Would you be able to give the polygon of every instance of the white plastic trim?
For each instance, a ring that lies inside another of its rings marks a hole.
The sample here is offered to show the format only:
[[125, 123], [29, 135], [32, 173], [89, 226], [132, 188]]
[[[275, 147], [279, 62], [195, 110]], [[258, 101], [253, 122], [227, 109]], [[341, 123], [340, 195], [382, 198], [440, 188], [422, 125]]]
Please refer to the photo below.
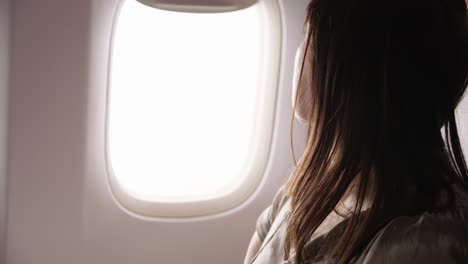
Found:
[[[157, 202], [138, 199], [128, 194], [118, 181], [112, 169], [110, 162], [108, 135], [109, 121], [109, 106], [106, 111], [106, 151], [105, 156], [108, 180], [112, 192], [116, 201], [125, 208], [135, 213], [150, 217], [170, 217], [174, 218], [202, 216], [220, 213], [234, 208], [240, 205], [250, 197], [257, 188], [262, 178], [269, 159], [272, 140], [275, 115], [276, 100], [278, 88], [281, 59], [281, 42], [282, 38], [281, 15], [278, 0], [258, 0], [257, 4], [259, 8], [261, 17], [265, 26], [263, 33], [263, 53], [260, 58], [262, 62], [260, 84], [258, 105], [262, 106], [255, 117], [256, 131], [250, 140], [253, 144], [249, 160], [237, 185], [233, 187], [229, 193], [216, 197], [211, 197], [207, 199], [187, 202]], [[113, 41], [116, 24], [123, 3], [130, 0], [122, 0], [115, 14], [111, 41]], [[112, 65], [112, 44], [109, 55], [109, 70]], [[111, 87], [108, 87], [107, 99], [109, 103], [109, 96]], [[108, 86], [110, 85], [110, 72], [108, 69]]]
[[183, 12], [204, 13], [209, 13], [228, 12], [235, 11], [250, 7], [258, 1], [256, 0], [136, 0], [141, 3], [151, 7], [171, 11]]

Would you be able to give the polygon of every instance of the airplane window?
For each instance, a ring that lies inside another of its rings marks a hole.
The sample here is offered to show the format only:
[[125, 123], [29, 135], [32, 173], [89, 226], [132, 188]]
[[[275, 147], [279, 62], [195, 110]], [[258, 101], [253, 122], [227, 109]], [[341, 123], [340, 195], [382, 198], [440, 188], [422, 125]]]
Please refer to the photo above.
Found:
[[[168, 203], [173, 204], [191, 202], [215, 201], [238, 191], [246, 193], [245, 189], [254, 190], [263, 173], [269, 149], [277, 84], [268, 79], [277, 79], [277, 69], [266, 69], [268, 44], [265, 38], [268, 31], [261, 2], [240, 11], [220, 13], [187, 13], [167, 11], [149, 7], [134, 0], [128, 0], [123, 3], [116, 20], [113, 35], [108, 104], [107, 145], [107, 156], [110, 176], [113, 188], [120, 188], [125, 196], [147, 203]], [[159, 215], [158, 210], [153, 211], [152, 215]], [[222, 207], [211, 211], [221, 211]], [[262, 75], [269, 73], [268, 78]]]

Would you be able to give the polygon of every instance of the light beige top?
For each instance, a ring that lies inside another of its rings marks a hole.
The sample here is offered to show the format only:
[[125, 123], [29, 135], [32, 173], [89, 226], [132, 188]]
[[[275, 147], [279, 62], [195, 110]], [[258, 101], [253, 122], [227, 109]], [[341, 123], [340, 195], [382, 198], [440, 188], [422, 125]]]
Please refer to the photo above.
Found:
[[[352, 264], [393, 263], [397, 264], [436, 263], [451, 264], [460, 263], [468, 263], [468, 211], [467, 207], [468, 201], [468, 195], [457, 187], [456, 192], [458, 197], [455, 211], [443, 213], [426, 213], [413, 217], [402, 216], [394, 219], [377, 233], [359, 257], [353, 259]], [[270, 264], [289, 263], [284, 260], [284, 240], [286, 232], [288, 214], [290, 209], [289, 200], [283, 186], [276, 195], [271, 206], [264, 210], [257, 220], [256, 230], [262, 242], [261, 248], [253, 260], [252, 264]], [[337, 215], [332, 213], [313, 236], [310, 244], [312, 249], [318, 249], [326, 235], [334, 229], [344, 219]], [[326, 259], [315, 258], [307, 263], [334, 263]], [[290, 258], [291, 264], [294, 256], [294, 251]]]

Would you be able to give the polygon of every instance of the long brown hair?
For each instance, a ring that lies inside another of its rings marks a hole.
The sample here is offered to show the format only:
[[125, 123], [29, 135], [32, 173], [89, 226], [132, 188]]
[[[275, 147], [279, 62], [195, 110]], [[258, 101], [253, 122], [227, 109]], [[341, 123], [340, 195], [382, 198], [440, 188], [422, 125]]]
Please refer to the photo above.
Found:
[[[285, 244], [285, 256], [289, 259], [291, 247], [296, 250], [295, 263], [303, 263], [311, 257], [306, 247], [313, 234], [351, 188], [355, 198], [354, 210], [344, 226], [339, 238], [323, 244], [320, 253], [333, 263], [346, 263], [359, 253], [381, 226], [396, 216], [420, 214], [425, 211], [436, 211], [453, 205], [454, 195], [451, 186], [456, 183], [467, 190], [468, 173], [458, 135], [455, 114], [455, 109], [468, 85], [468, 41], [467, 8], [464, 0], [398, 0], [386, 1], [364, 0], [312, 0], [307, 9], [307, 36], [300, 80], [297, 95], [310, 94], [307, 118], [310, 122], [306, 149], [288, 183], [288, 193], [291, 198], [291, 207]], [[440, 204], [441, 192], [449, 195], [444, 204]], [[363, 210], [364, 202], [369, 203], [368, 209]]]

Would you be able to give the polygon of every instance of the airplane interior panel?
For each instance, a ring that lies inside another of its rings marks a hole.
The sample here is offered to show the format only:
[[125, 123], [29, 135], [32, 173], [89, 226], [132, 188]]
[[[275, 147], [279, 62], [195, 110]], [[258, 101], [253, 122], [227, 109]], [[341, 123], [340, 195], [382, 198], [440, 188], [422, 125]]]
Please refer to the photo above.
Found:
[[[5, 256], [6, 243], [7, 199], [7, 171], [6, 167], [7, 151], [7, 141], [8, 119], [7, 115], [8, 107], [8, 86], [9, 64], [10, 26], [10, 2], [1, 0], [0, 3], [0, 100], [1, 104], [0, 117], [0, 201], [0, 256]], [[4, 261], [4, 258], [0, 258], [0, 261]]]
[[[260, 180], [250, 194], [229, 208], [205, 215], [182, 217], [149, 216], [136, 212], [119, 201], [110, 186], [106, 156], [106, 122], [112, 38], [120, 8], [125, 2], [136, 2], [136, 0], [116, 1], [87, 0], [79, 1], [1, 1], [1, 74], [7, 76], [8, 54], [10, 55], [9, 79], [8, 196], [7, 233], [4, 237], [2, 261], [9, 264], [96, 263], [240, 263], [259, 214], [271, 201], [278, 187], [283, 183], [293, 167], [288, 128], [291, 110], [291, 88], [294, 56], [303, 36], [303, 23], [307, 1], [288, 1], [262, 0], [255, 4], [263, 7], [265, 12], [279, 10], [277, 30], [281, 34], [276, 43], [279, 66], [274, 73], [277, 81], [268, 89], [276, 91], [269, 149], [267, 153], [265, 167], [258, 171]], [[304, 145], [301, 141], [305, 134], [305, 126], [297, 123], [294, 131], [296, 156]], [[6, 78], [2, 77], [1, 90], [6, 90]], [[7, 52], [7, 43], [11, 43], [11, 51]], [[5, 23], [10, 17], [12, 26]]]

